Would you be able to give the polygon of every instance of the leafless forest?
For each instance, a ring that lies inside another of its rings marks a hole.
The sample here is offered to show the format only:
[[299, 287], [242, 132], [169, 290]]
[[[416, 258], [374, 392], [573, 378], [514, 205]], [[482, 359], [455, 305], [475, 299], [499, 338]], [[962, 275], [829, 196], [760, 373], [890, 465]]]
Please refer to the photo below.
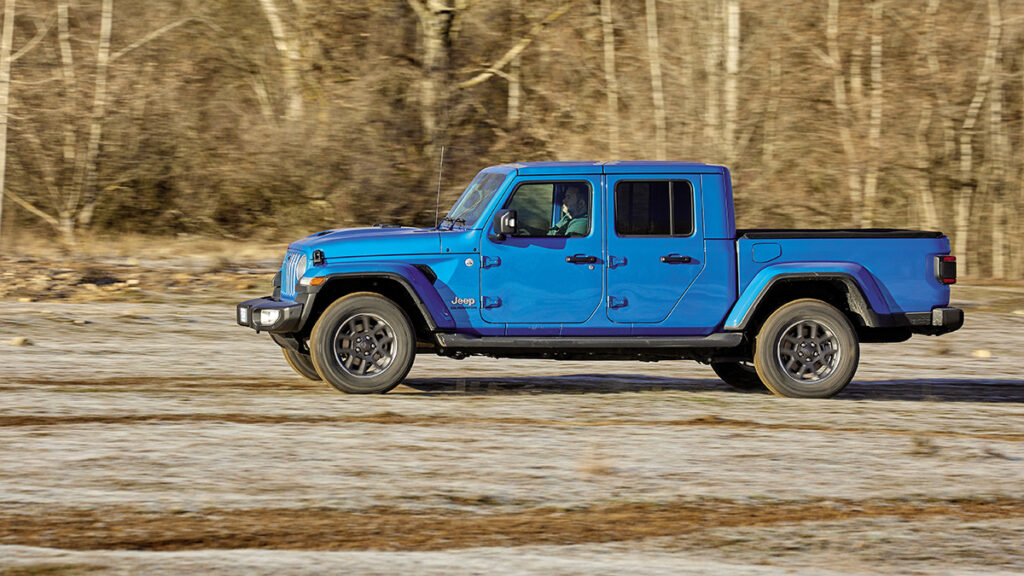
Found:
[[734, 172], [740, 226], [805, 227], [912, 227], [947, 231], [966, 275], [1016, 279], [1024, 276], [1024, 233], [1016, 221], [1024, 203], [1024, 0], [793, 1], [712, 0], [5, 0], [0, 45], [0, 145], [3, 237], [49, 234], [69, 248], [82, 238], [126, 233], [187, 234], [278, 239], [314, 229], [385, 221], [431, 225], [441, 145], [446, 148], [441, 204], [450, 203], [476, 170], [491, 163], [540, 159], [683, 159], [727, 164]]

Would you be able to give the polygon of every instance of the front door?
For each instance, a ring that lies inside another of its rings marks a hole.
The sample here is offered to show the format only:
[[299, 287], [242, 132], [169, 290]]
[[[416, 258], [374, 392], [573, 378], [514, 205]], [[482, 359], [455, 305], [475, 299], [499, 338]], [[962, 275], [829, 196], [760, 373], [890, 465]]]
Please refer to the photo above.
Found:
[[601, 307], [603, 300], [602, 279], [603, 267], [600, 211], [601, 191], [601, 176], [594, 175], [558, 178], [538, 176], [518, 182], [503, 207], [517, 211], [518, 233], [501, 240], [482, 235], [480, 280], [482, 317], [485, 322], [511, 324], [552, 324], [585, 322]]
[[673, 175], [609, 175], [607, 182], [607, 201], [610, 207], [605, 217], [608, 234], [607, 314], [610, 321], [625, 323], [655, 323], [664, 321], [705, 266], [700, 185], [700, 176]]

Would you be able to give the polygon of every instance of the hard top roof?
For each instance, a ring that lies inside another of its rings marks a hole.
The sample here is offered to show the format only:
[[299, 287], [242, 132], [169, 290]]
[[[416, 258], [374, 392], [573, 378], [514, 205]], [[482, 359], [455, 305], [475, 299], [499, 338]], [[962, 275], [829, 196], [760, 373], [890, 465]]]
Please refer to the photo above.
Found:
[[548, 162], [533, 162], [513, 163], [492, 167], [509, 172], [515, 169], [521, 175], [566, 175], [589, 174], [636, 174], [697, 173], [723, 173], [724, 167], [696, 162], [662, 161], [568, 161], [562, 162], [550, 161]]

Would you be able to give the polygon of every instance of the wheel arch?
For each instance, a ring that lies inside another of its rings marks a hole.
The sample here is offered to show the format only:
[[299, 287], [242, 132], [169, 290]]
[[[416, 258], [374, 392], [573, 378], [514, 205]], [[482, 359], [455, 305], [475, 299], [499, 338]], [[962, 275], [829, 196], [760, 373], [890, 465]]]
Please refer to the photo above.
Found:
[[767, 279], [755, 293], [751, 294], [755, 281], [741, 297], [726, 321], [725, 330], [740, 330], [755, 334], [770, 314], [790, 301], [808, 298], [820, 300], [834, 306], [845, 314], [859, 331], [871, 332], [890, 326], [886, 320], [888, 309], [878, 303], [873, 304], [862, 285], [854, 275], [844, 272], [824, 273], [820, 272], [804, 273], [778, 273]]
[[429, 335], [443, 328], [449, 327], [452, 322], [450, 315], [430, 281], [423, 272], [411, 266], [412, 270], [408, 275], [393, 271], [351, 272], [334, 272], [323, 275], [326, 279], [316, 292], [311, 294], [311, 303], [303, 315], [302, 331], [308, 335], [313, 326], [326, 309], [334, 302], [347, 295], [358, 292], [369, 292], [378, 294], [392, 301], [405, 311], [412, 323], [418, 338], [428, 339]]

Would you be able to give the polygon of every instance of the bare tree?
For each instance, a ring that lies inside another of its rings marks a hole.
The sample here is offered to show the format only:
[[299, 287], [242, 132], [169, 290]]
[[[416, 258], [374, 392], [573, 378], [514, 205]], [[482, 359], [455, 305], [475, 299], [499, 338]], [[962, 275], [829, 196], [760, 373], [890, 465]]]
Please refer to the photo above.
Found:
[[[65, 245], [74, 245], [78, 229], [88, 228], [94, 215], [100, 192], [98, 180], [99, 161], [109, 100], [110, 67], [116, 60], [189, 21], [192, 17], [186, 17], [155, 30], [115, 52], [110, 48], [113, 30], [114, 0], [102, 0], [100, 6], [99, 33], [96, 43], [95, 68], [92, 76], [92, 96], [85, 112], [79, 106], [79, 73], [73, 53], [69, 0], [57, 0], [58, 45], [60, 57], [60, 77], [64, 90], [64, 106], [55, 111], [61, 131], [60, 160], [55, 167], [41, 166], [42, 182], [47, 193], [52, 214], [31, 199], [8, 190], [8, 194], [15, 203], [53, 227]], [[39, 165], [47, 155], [45, 144], [37, 133], [24, 129], [17, 132]], [[85, 144], [79, 144], [77, 128], [81, 117], [85, 122]]]
[[286, 119], [290, 122], [298, 121], [302, 116], [304, 108], [301, 81], [301, 54], [297, 35], [287, 30], [278, 10], [275, 0], [259, 0], [260, 5], [270, 27], [275, 48], [280, 55], [283, 81], [287, 96]]
[[966, 276], [974, 272], [977, 265], [968, 254], [968, 236], [975, 189], [977, 185], [974, 169], [974, 158], [973, 139], [978, 118], [991, 81], [998, 51], [1002, 25], [999, 0], [988, 0], [988, 37], [982, 61], [982, 66], [978, 76], [973, 97], [965, 114], [960, 133], [960, 168], [959, 175], [961, 183], [956, 195], [955, 212], [954, 251], [963, 258], [961, 265], [962, 274]]
[[924, 31], [920, 40], [920, 63], [917, 69], [917, 73], [925, 85], [929, 86], [928, 94], [921, 99], [919, 118], [915, 132], [915, 158], [917, 201], [920, 226], [928, 230], [936, 230], [939, 225], [937, 208], [932, 186], [931, 164], [932, 152], [929, 140], [929, 135], [935, 112], [935, 106], [932, 99], [934, 91], [930, 86], [935, 80], [938, 66], [935, 43], [935, 22], [940, 0], [928, 0], [924, 24]]
[[648, 57], [650, 65], [652, 94], [654, 109], [655, 131], [655, 147], [657, 160], [666, 160], [666, 118], [664, 92], [662, 79], [661, 62], [656, 0], [646, 0], [646, 18]]
[[113, 0], [103, 0], [101, 7], [100, 33], [97, 54], [94, 92], [89, 127], [89, 136], [85, 155], [80, 170], [81, 176], [76, 177], [72, 190], [71, 205], [81, 206], [78, 216], [78, 223], [83, 227], [88, 227], [94, 213], [97, 194], [97, 161], [99, 154], [108, 97], [107, 93], [110, 59], [110, 44], [113, 20]]
[[845, 159], [846, 186], [851, 205], [852, 219], [855, 225], [859, 225], [863, 191], [858, 150], [855, 142], [851, 125], [855, 121], [847, 99], [846, 86], [846, 79], [842, 64], [842, 57], [839, 41], [839, 0], [829, 0], [827, 9], [826, 28], [827, 50], [827, 61], [832, 71], [833, 103], [836, 109], [839, 135]]
[[869, 228], [873, 225], [880, 167], [883, 94], [883, 78], [882, 63], [883, 51], [882, 32], [884, 25], [882, 20], [883, 12], [883, 0], [874, 0], [871, 5], [871, 32], [870, 65], [871, 88], [870, 93], [870, 115], [868, 123], [868, 144], [869, 152], [865, 170], [863, 196], [863, 207], [862, 226]]
[[455, 8], [440, 0], [407, 0], [418, 19], [420, 35], [420, 60], [422, 71], [422, 77], [419, 83], [419, 102], [424, 154], [429, 158], [436, 156], [435, 151], [441, 145], [446, 127], [443, 112], [446, 108], [447, 93], [449, 89], [450, 33], [456, 14]]
[[[520, 121], [520, 113], [522, 92], [521, 85], [521, 56], [517, 56], [510, 64], [510, 70], [508, 77], [507, 121], [510, 128], [516, 128]], [[524, 7], [523, 0], [512, 0], [512, 16], [511, 28], [518, 31], [521, 27]]]
[[738, 154], [737, 137], [738, 103], [738, 86], [740, 51], [740, 0], [726, 0], [726, 32], [724, 110], [724, 122], [723, 139], [725, 146], [727, 163], [731, 164], [735, 162]]
[[3, 207], [6, 172], [7, 144], [7, 132], [11, 75], [10, 74], [11, 54], [14, 32], [15, 0], [4, 0], [4, 6], [2, 35], [0, 35], [0, 237], [2, 237]]
[[720, 92], [720, 82], [723, 45], [723, 34], [721, 0], [710, 0], [706, 12], [708, 20], [705, 28], [708, 32], [708, 38], [706, 43], [704, 64], [706, 80], [705, 93], [705, 105], [703, 118], [705, 146], [717, 151], [721, 149], [719, 140], [721, 135]]
[[988, 125], [989, 143], [986, 158], [987, 167], [984, 171], [984, 176], [987, 180], [992, 211], [990, 221], [992, 263], [991, 276], [995, 278], [1005, 278], [1007, 273], [1006, 251], [1007, 243], [1006, 201], [1005, 188], [1007, 181], [1007, 171], [1009, 142], [1004, 125], [1003, 113], [1004, 101], [1003, 78], [999, 63], [1001, 50], [997, 43], [993, 72], [988, 98], [989, 106]]
[[607, 114], [606, 119], [608, 134], [608, 142], [610, 154], [613, 159], [618, 159], [620, 154], [619, 115], [618, 111], [619, 103], [619, 88], [616, 75], [615, 60], [615, 50], [614, 25], [611, 0], [601, 0], [601, 16], [604, 62], [605, 85]]

